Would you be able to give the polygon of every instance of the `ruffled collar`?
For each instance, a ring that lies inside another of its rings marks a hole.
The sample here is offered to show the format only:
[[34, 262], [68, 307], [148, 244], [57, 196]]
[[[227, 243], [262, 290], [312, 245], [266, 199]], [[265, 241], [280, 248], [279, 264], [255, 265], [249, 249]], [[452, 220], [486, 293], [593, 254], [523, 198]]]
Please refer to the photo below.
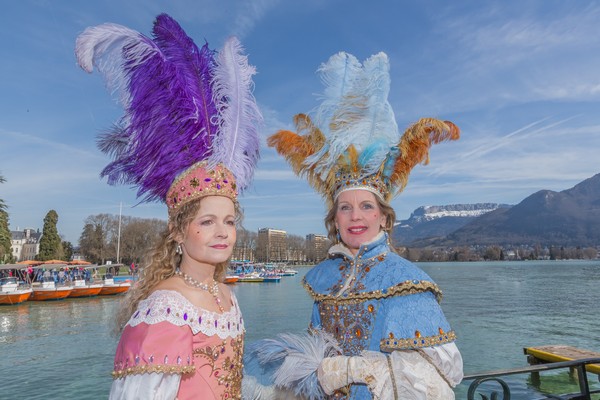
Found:
[[341, 242], [332, 246], [327, 253], [331, 256], [342, 256], [350, 260], [362, 259], [376, 256], [389, 251], [389, 246], [387, 245], [388, 235], [385, 231], [381, 231], [369, 242], [361, 245], [356, 255], [353, 255], [351, 251]]

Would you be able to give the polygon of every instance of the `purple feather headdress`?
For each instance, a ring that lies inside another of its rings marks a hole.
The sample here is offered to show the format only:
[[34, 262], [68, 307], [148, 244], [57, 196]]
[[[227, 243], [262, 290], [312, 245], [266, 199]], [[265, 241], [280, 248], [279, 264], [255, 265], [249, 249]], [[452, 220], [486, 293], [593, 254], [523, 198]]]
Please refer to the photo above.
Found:
[[[182, 200], [208, 194], [220, 194], [220, 190], [228, 190], [223, 194], [235, 198], [238, 190], [242, 191], [250, 185], [258, 158], [259, 143], [258, 130], [263, 119], [252, 95], [252, 76], [257, 72], [248, 62], [236, 37], [229, 38], [220, 52], [210, 50], [207, 43], [199, 49], [174, 19], [164, 13], [155, 19], [152, 39], [123, 26], [109, 23], [87, 28], [77, 39], [75, 51], [79, 65], [88, 72], [92, 72], [94, 66], [103, 75], [109, 88], [116, 93], [125, 113], [110, 131], [101, 135], [98, 140], [99, 149], [113, 157], [113, 161], [102, 170], [101, 176], [108, 177], [108, 184], [127, 184], [137, 186], [142, 201], [165, 200], [171, 209], [177, 207]], [[175, 183], [185, 184], [188, 195], [182, 196], [179, 187], [176, 199], [169, 193]], [[197, 168], [204, 170], [194, 174], [185, 180], [187, 174]]]

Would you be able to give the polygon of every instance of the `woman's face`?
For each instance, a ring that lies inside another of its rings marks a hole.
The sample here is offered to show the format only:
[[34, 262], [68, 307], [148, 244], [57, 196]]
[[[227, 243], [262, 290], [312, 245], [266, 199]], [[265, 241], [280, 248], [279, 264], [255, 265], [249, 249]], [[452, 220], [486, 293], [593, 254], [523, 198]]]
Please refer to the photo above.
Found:
[[236, 224], [234, 203], [230, 198], [221, 196], [208, 196], [201, 199], [199, 210], [185, 231], [183, 238], [179, 238], [183, 250], [182, 263], [199, 263], [215, 265], [226, 261], [231, 256], [236, 239]]
[[337, 207], [335, 219], [335, 223], [343, 242], [350, 250], [354, 254], [356, 254], [361, 245], [370, 241], [385, 227], [386, 218], [381, 211], [375, 195], [371, 192], [364, 190], [357, 189], [342, 192], [337, 199]]

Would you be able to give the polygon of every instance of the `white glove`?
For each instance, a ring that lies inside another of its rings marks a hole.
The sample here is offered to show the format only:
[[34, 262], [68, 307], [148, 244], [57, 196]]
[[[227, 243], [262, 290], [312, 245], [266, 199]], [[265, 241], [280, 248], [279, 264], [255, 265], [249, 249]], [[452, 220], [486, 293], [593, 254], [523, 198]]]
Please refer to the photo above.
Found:
[[[375, 365], [380, 360], [370, 360], [360, 356], [336, 356], [325, 358], [321, 363], [317, 371], [318, 380], [322, 388], [326, 394], [330, 395], [336, 390], [352, 383], [364, 383], [368, 385], [374, 384], [376, 380], [373, 373], [377, 366]], [[382, 355], [384, 362], [386, 357]]]
[[[319, 383], [326, 394], [330, 395], [337, 389], [342, 388], [352, 383], [361, 383], [366, 384], [375, 400], [391, 400], [395, 398], [400, 398], [409, 400], [450, 400], [455, 398], [452, 389], [429, 361], [416, 351], [396, 351], [388, 355], [389, 361], [384, 353], [372, 351], [364, 351], [361, 355], [352, 357], [340, 356], [325, 358], [321, 363], [317, 373]], [[390, 371], [390, 364], [393, 371]]]

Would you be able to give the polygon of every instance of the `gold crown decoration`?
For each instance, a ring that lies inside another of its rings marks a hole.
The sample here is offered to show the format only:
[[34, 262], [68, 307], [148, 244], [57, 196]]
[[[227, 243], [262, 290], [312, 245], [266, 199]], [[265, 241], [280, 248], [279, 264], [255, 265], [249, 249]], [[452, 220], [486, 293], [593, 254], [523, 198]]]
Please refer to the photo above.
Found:
[[442, 141], [457, 140], [461, 134], [459, 128], [451, 122], [432, 118], [422, 118], [400, 134], [388, 97], [390, 87], [389, 62], [387, 55], [381, 52], [370, 57], [361, 64], [354, 56], [340, 51], [319, 67], [318, 72], [325, 86], [322, 102], [316, 111], [314, 118], [305, 114], [299, 114], [293, 117], [297, 132], [281, 130], [268, 138], [267, 143], [287, 160], [295, 174], [307, 179], [310, 185], [327, 200], [329, 206], [333, 205], [338, 195], [346, 190], [355, 189], [369, 190], [387, 203], [405, 188], [412, 168], [420, 163], [429, 164], [429, 147]]
[[232, 173], [220, 163], [213, 167], [209, 167], [207, 161], [203, 161], [195, 164], [177, 177], [169, 189], [166, 198], [166, 203], [171, 216], [183, 204], [191, 200], [211, 195], [227, 197], [235, 201], [238, 195], [236, 182]]

